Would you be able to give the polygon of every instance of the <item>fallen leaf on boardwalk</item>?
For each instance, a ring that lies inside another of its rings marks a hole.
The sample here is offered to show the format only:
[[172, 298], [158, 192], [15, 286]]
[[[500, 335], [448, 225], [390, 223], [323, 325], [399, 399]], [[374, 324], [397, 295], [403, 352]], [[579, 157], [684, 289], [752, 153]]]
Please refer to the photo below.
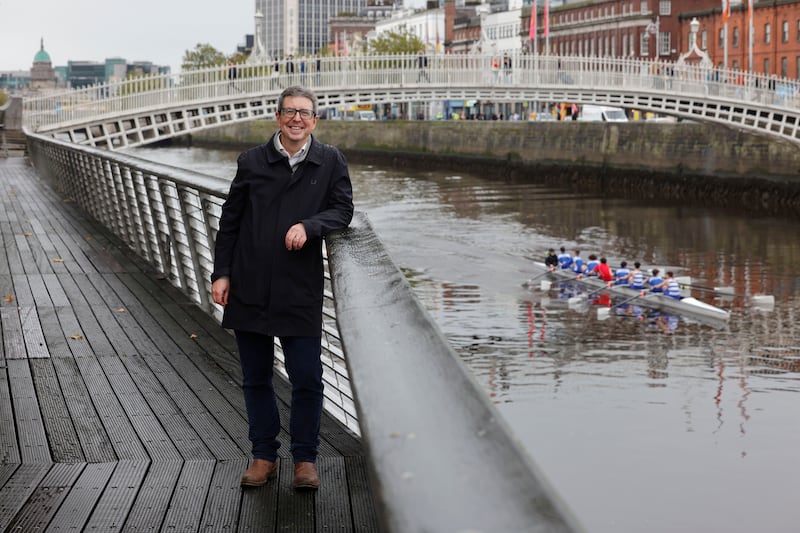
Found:
[[51, 262], [58, 263], [62, 263], [65, 261], [61, 258], [51, 258]]
[[123, 308], [118, 308], [116, 311], [119, 313], [124, 313], [127, 311]]
[[198, 338], [198, 335], [193, 333], [189, 337], [193, 339]]
[[31, 232], [26, 232], [22, 234], [26, 237], [28, 237], [32, 236], [32, 233]]
[[6, 297], [6, 301], [9, 302], [13, 302], [14, 300], [14, 295], [12, 294], [8, 294]]
[[70, 339], [75, 340], [83, 340], [83, 336], [80, 334], [70, 335]]
[[85, 239], [87, 241], [91, 240], [92, 239], [91, 236], [86, 236]]

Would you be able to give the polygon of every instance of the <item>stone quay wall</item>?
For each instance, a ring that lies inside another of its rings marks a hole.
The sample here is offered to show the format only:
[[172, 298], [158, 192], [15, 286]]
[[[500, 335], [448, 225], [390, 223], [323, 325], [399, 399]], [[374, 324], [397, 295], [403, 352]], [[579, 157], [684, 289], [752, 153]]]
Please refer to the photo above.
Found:
[[[576, 191], [728, 207], [755, 213], [800, 217], [800, 146], [729, 128], [695, 123], [632, 122], [627, 123], [485, 121], [341, 121], [319, 120], [315, 133], [321, 141], [339, 146], [351, 161], [401, 167], [466, 172], [511, 182], [532, 181]], [[241, 148], [264, 142], [277, 128], [273, 120], [262, 120], [223, 127], [193, 134], [188, 141], [199, 145]]]

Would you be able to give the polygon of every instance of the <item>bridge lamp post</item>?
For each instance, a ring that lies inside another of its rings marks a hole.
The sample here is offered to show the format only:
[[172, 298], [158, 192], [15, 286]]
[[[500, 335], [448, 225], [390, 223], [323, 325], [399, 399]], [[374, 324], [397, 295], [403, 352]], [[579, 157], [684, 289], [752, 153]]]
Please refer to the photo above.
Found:
[[655, 51], [654, 55], [655, 59], [658, 59], [660, 55], [660, 17], [656, 16], [655, 22], [652, 21], [647, 25], [646, 30], [645, 38], [649, 40], [649, 34], [653, 34], [655, 37]]

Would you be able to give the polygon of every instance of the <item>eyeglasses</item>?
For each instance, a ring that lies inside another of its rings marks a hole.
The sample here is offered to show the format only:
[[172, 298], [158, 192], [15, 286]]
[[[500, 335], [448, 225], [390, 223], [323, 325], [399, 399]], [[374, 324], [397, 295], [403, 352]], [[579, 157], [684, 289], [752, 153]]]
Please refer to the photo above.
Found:
[[304, 120], [309, 120], [317, 114], [313, 110], [309, 109], [282, 108], [279, 113], [290, 119], [294, 118], [297, 113]]

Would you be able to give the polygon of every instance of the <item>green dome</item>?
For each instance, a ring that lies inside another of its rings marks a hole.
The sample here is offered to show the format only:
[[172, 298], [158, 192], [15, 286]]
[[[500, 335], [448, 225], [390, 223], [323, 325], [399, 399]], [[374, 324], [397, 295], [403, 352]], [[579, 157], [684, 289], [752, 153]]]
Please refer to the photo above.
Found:
[[40, 51], [38, 51], [34, 58], [34, 63], [39, 62], [51, 62], [51, 59], [48, 53], [44, 49], [43, 44], [43, 40], [42, 38]]
[[51, 62], [50, 56], [49, 55], [46, 51], [42, 50], [41, 50], [35, 55], [34, 62]]

